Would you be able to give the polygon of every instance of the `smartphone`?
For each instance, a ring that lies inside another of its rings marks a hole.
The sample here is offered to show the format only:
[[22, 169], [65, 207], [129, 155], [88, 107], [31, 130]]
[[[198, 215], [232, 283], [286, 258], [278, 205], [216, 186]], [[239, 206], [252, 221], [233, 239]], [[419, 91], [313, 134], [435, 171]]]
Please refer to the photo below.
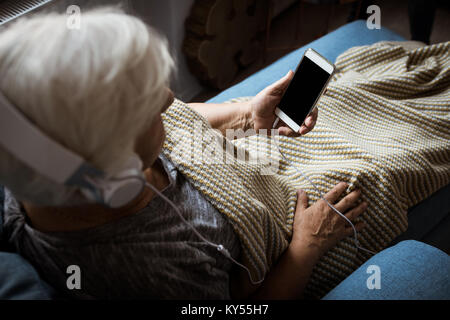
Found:
[[278, 106], [275, 110], [275, 114], [289, 126], [294, 132], [299, 132], [301, 126], [304, 122], [306, 118], [314, 109], [317, 102], [325, 89], [335, 70], [335, 66], [311, 48], [308, 48], [302, 57], [293, 77], [286, 90]]

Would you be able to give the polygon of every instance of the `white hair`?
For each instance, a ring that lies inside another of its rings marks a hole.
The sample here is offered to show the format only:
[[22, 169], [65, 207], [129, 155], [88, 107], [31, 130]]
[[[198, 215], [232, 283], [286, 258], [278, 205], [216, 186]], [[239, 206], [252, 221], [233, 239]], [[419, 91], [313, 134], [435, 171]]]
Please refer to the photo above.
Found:
[[[67, 15], [52, 13], [19, 19], [10, 27], [0, 32], [0, 89], [8, 99], [45, 133], [64, 146], [80, 155], [87, 161], [108, 174], [112, 174], [121, 168], [134, 152], [136, 139], [151, 123], [168, 98], [166, 89], [174, 63], [168, 50], [166, 41], [137, 18], [126, 14], [116, 9], [104, 8], [81, 13], [81, 29], [69, 29], [66, 24]], [[75, 190], [71, 187], [64, 187], [35, 172], [12, 156], [0, 146], [0, 181], [19, 199], [39, 205], [70, 205], [70, 196]]]

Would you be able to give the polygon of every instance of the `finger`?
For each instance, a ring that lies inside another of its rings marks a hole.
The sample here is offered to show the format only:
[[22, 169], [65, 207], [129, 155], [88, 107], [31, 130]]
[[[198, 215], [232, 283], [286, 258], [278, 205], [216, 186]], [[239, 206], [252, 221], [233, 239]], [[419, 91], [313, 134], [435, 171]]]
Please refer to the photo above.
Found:
[[314, 120], [311, 114], [310, 116], [308, 116], [305, 120], [304, 125], [309, 128], [312, 128], [314, 123]]
[[308, 208], [308, 197], [305, 191], [301, 189], [300, 189], [298, 190], [297, 191], [297, 199], [296, 212], [302, 211]]
[[299, 133], [300, 135], [304, 135], [311, 131], [312, 129], [304, 125], [303, 124], [300, 128]]
[[317, 121], [318, 115], [318, 110], [319, 109], [315, 108], [314, 109], [307, 117], [305, 121], [305, 124], [309, 127], [313, 127], [316, 121]]
[[318, 108], [316, 107], [314, 107], [312, 111], [308, 114], [308, 117], [312, 117], [315, 120], [317, 118], [318, 114]]
[[364, 212], [365, 212], [368, 207], [368, 206], [367, 202], [363, 202], [359, 204], [359, 205], [345, 213], [345, 215], [348, 219], [352, 221], [355, 219]]
[[301, 127], [298, 132], [295, 131], [288, 126], [287, 125], [285, 122], [280, 119], [280, 120], [276, 126], [276, 128], [280, 131], [278, 131], [280, 135], [291, 137], [298, 137], [305, 133], [309, 132], [309, 130], [305, 132]]
[[359, 232], [363, 230], [366, 226], [366, 223], [362, 221], [357, 223], [356, 222], [355, 227], [356, 231]]
[[286, 123], [282, 120], [279, 118], [278, 118], [279, 120], [276, 126], [277, 129], [283, 127], [287, 127]]
[[276, 126], [277, 130], [278, 128], [278, 133], [281, 135], [291, 137], [296, 137], [300, 136], [300, 134], [291, 129], [285, 122], [280, 119], [280, 120]]
[[[352, 227], [349, 224], [348, 227], [345, 228], [344, 233], [345, 237], [352, 236], [354, 235], [354, 231]], [[363, 222], [359, 222], [354, 225], [357, 232], [359, 232], [365, 228], [366, 226], [367, 225]]]
[[340, 182], [329, 191], [324, 197], [328, 202], [333, 203], [336, 201], [345, 190], [348, 186], [348, 184], [344, 182]]
[[311, 131], [314, 127], [316, 123], [318, 113], [316, 107], [313, 112], [309, 114], [302, 125], [300, 130], [299, 131], [302, 135], [307, 133]]
[[283, 136], [293, 137], [297, 137], [301, 135], [290, 128], [283, 126], [284, 127], [279, 127], [278, 130], [279, 134]]
[[311, 113], [308, 116], [305, 121], [305, 123], [308, 127], [312, 127], [316, 123], [318, 116], [318, 109], [316, 106]]
[[285, 76], [269, 86], [267, 89], [271, 95], [280, 96], [282, 95], [288, 86], [294, 74], [290, 69], [287, 74]]
[[358, 200], [361, 195], [361, 191], [359, 190], [354, 190], [338, 202], [335, 206], [339, 211], [344, 212], [353, 207], [357, 205]]

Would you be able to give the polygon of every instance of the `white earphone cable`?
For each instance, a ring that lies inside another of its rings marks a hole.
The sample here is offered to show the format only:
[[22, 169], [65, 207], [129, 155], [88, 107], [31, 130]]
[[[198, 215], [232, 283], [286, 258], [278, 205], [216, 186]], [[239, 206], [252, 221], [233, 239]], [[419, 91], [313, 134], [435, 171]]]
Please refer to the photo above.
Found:
[[[143, 177], [135, 176], [131, 176], [134, 178], [140, 179], [146, 187], [150, 188], [154, 192], [173, 208], [183, 222], [189, 226], [192, 230], [202, 241], [215, 248], [223, 255], [234, 263], [247, 271], [250, 281], [254, 285], [262, 283], [264, 281], [264, 277], [258, 281], [254, 281], [251, 274], [250, 270], [245, 266], [237, 261], [233, 258], [228, 250], [221, 244], [216, 244], [208, 240], [199, 233], [183, 216], [180, 210], [175, 203], [174, 203], [155, 187], [147, 181]], [[357, 237], [357, 232], [355, 227], [353, 223], [343, 214], [325, 199], [322, 193], [318, 188], [311, 180], [308, 176], [304, 174], [295, 166], [293, 166], [296, 171], [304, 177], [314, 188], [331, 209], [339, 215], [348, 222], [353, 229], [354, 237], [355, 247], [371, 254], [377, 254], [360, 246]], [[281, 151], [279, 145], [277, 144], [278, 151], [284, 159], [285, 161], [290, 162]], [[273, 125], [274, 129], [279, 120], [278, 116]], [[113, 180], [121, 180], [126, 179], [131, 177], [125, 177], [118, 179]]]
[[151, 184], [144, 180], [145, 185], [152, 190], [159, 196], [175, 210], [183, 222], [188, 225], [197, 236], [206, 243], [215, 248], [223, 255], [234, 263], [247, 271], [249, 278], [251, 283], [256, 285], [264, 281], [264, 277], [260, 280], [254, 281], [248, 268], [235, 260], [231, 255], [227, 249], [221, 244], [216, 244], [211, 242], [201, 235], [183, 216], [179, 208], [174, 203], [155, 187]]
[[237, 261], [233, 258], [228, 250], [221, 244], [216, 244], [208, 240], [199, 233], [192, 224], [189, 223], [183, 216], [180, 210], [175, 203], [174, 203], [155, 187], [147, 181], [144, 177], [133, 175], [131, 176], [127, 176], [119, 178], [110, 178], [110, 180], [115, 181], [120, 181], [132, 178], [140, 180], [144, 185], [152, 190], [167, 203], [173, 208], [183, 222], [188, 225], [197, 236], [206, 243], [211, 246], [215, 248], [224, 256], [230, 260], [234, 263], [247, 271], [249, 278], [251, 283], [255, 285], [264, 282], [264, 276], [261, 280], [255, 281], [253, 279], [250, 270], [245, 266]]
[[[275, 140], [275, 144], [277, 145], [278, 151], [286, 162], [290, 163], [298, 173], [304, 177], [314, 188], [318, 194], [319, 194], [321, 199], [325, 201], [328, 206], [336, 213], [349, 223], [353, 230], [354, 234], [354, 240], [355, 246], [356, 248], [371, 254], [375, 256], [376, 253], [360, 246], [359, 243], [357, 236], [357, 231], [353, 223], [343, 214], [327, 201], [323, 195], [323, 194], [319, 189], [311, 180], [307, 175], [302, 172], [285, 157], [280, 148], [278, 142], [277, 144]], [[275, 128], [279, 120], [278, 116], [271, 127]]]

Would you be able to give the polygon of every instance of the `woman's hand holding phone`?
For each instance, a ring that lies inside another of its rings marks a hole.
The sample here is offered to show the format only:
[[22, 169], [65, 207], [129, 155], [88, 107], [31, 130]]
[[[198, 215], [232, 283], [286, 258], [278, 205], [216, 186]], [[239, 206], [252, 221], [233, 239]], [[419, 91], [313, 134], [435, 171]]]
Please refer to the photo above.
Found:
[[[272, 129], [272, 125], [277, 117], [275, 114], [275, 110], [280, 102], [283, 95], [294, 75], [293, 71], [289, 71], [284, 77], [264, 89], [255, 96], [250, 102], [249, 108], [250, 108], [251, 121], [255, 130], [265, 129], [269, 130]], [[318, 110], [316, 107], [307, 117], [300, 129], [298, 133], [294, 131], [281, 120], [278, 123], [277, 128], [280, 135], [294, 137], [306, 134], [313, 129], [318, 117]]]

